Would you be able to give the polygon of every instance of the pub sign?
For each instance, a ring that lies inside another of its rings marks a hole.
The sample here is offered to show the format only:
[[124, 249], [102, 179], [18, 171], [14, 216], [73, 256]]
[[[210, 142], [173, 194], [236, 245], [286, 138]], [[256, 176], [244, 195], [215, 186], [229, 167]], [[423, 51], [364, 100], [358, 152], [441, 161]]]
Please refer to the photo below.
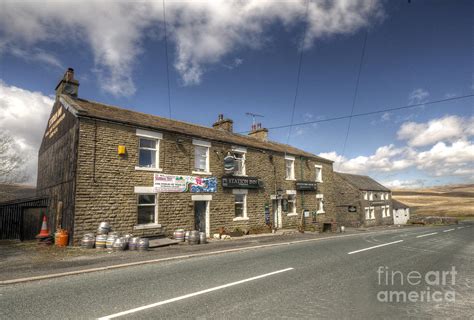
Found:
[[262, 187], [263, 183], [259, 178], [253, 177], [245, 177], [230, 176], [226, 177], [222, 177], [222, 186], [225, 188], [232, 188], [253, 189], [257, 189], [261, 187]]

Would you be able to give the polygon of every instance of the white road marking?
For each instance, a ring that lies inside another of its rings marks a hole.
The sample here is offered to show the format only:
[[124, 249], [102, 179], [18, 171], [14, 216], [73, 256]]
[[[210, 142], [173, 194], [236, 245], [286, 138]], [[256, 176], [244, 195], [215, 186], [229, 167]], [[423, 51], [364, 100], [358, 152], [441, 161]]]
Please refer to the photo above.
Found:
[[419, 238], [428, 236], [438, 234], [438, 232], [434, 232], [432, 233], [424, 234], [416, 236], [416, 238]]
[[362, 249], [354, 251], [348, 253], [349, 255], [352, 254], [361, 252], [377, 248], [393, 244], [402, 242], [405, 240], [399, 240], [397, 241], [391, 242], [378, 245]]
[[148, 309], [178, 301], [200, 295], [233, 286], [263, 278], [277, 274], [292, 270], [295, 268], [288, 268], [276, 271], [253, 277], [234, 282], [219, 286], [211, 288], [188, 294], [170, 299], [139, 307], [121, 312], [99, 318], [97, 320], [103, 320], [115, 318], [126, 315], [134, 313]]
[[463, 227], [457, 227], [457, 229], [461, 229], [465, 227]]
[[445, 230], [442, 232], [449, 232], [455, 230], [454, 228], [452, 229]]

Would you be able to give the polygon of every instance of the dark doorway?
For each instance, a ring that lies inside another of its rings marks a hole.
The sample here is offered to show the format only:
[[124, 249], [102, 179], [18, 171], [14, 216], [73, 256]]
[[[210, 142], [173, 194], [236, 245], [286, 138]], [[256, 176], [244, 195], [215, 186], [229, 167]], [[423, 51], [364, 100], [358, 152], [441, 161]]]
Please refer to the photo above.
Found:
[[206, 232], [206, 220], [207, 202], [205, 201], [194, 201], [194, 206], [195, 226], [195, 230], [197, 230], [201, 232]]
[[323, 232], [331, 232], [332, 227], [331, 223], [324, 223], [323, 226]]
[[46, 208], [31, 207], [29, 208], [23, 208], [22, 216], [21, 235], [21, 240], [34, 240], [36, 235], [40, 233], [42, 223], [42, 219], [45, 212]]

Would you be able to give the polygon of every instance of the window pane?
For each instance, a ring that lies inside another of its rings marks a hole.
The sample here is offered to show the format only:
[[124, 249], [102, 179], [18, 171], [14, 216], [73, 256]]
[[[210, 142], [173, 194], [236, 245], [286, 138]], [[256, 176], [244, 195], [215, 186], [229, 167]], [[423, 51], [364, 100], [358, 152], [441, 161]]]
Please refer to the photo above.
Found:
[[138, 200], [138, 204], [142, 204], [140, 205], [147, 204], [155, 204], [155, 195], [150, 194], [148, 195], [139, 195]]
[[139, 206], [138, 209], [138, 224], [143, 224], [154, 223], [155, 213], [155, 206]]
[[198, 171], [207, 171], [207, 152], [208, 148], [206, 147], [199, 146], [195, 146], [195, 170]]
[[236, 196], [235, 194], [235, 217], [244, 217], [244, 201], [245, 195], [241, 195], [237, 194]]
[[155, 149], [156, 147], [156, 140], [146, 139], [140, 138], [140, 148], [150, 148]]
[[140, 149], [139, 154], [139, 166], [142, 167], [156, 167], [156, 152], [157, 151], [153, 150]]

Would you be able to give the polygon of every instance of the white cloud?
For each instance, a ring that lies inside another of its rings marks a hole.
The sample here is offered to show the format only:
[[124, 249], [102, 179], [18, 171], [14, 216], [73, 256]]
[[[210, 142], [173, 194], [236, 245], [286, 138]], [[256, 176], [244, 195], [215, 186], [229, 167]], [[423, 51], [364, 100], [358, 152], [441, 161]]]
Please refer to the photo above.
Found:
[[[136, 90], [132, 76], [135, 64], [143, 49], [143, 42], [154, 35], [157, 29], [162, 30], [162, 1], [142, 1], [141, 2], [96, 0], [85, 3], [77, 0], [65, 1], [22, 2], [7, 0], [2, 3], [0, 14], [0, 51], [6, 51], [13, 47], [30, 53], [30, 47], [46, 43], [52, 48], [51, 43], [86, 45], [92, 50], [95, 62], [95, 70], [104, 90], [115, 95], [132, 95]], [[265, 32], [270, 24], [277, 22], [282, 24], [289, 30], [303, 20], [305, 15], [305, 0], [298, 0], [276, 3], [270, 0], [225, 1], [212, 0], [191, 2], [167, 2], [167, 22], [168, 38], [175, 46], [176, 57], [174, 63], [184, 85], [199, 84], [207, 66], [218, 62], [234, 50], [240, 48], [257, 48], [263, 45], [268, 39]], [[324, 1], [310, 1], [308, 12], [308, 31], [304, 47], [310, 47], [319, 38], [339, 34], [347, 34], [368, 26], [371, 20], [381, 19], [383, 13], [380, 0], [344, 0]]]
[[[474, 181], [474, 143], [469, 139], [473, 134], [473, 118], [463, 118], [456, 116], [444, 116], [446, 117], [431, 120], [426, 123], [404, 123], [399, 130], [399, 136], [408, 142], [406, 146], [396, 147], [392, 144], [380, 147], [371, 155], [362, 155], [349, 159], [338, 154], [334, 151], [320, 154], [321, 156], [335, 161], [334, 168], [339, 171], [360, 174], [366, 174], [370, 175], [399, 172], [409, 169], [417, 169], [433, 177], [461, 177], [468, 181]], [[428, 145], [432, 145], [427, 149], [420, 149]]]
[[429, 96], [430, 95], [429, 92], [421, 88], [420, 88], [413, 90], [410, 94], [408, 98], [408, 102], [410, 105], [413, 104], [417, 104], [426, 102], [426, 100]]
[[64, 69], [63, 65], [57, 57], [38, 48], [34, 48], [30, 50], [26, 50], [18, 48], [10, 48], [8, 51], [13, 55], [21, 58], [27, 61], [31, 61], [43, 63], [60, 69]]
[[430, 145], [440, 141], [454, 141], [461, 138], [472, 136], [474, 133], [474, 117], [468, 118], [462, 118], [458, 116], [451, 115], [429, 121], [428, 123], [407, 122], [402, 124], [397, 134], [398, 140], [406, 140], [409, 145], [415, 147]]
[[394, 179], [396, 180], [391, 180], [383, 181], [382, 184], [383, 185], [389, 188], [394, 189], [411, 189], [420, 188], [424, 187], [425, 183], [425, 180], [421, 179], [407, 180], [402, 180]]
[[28, 182], [32, 184], [36, 184], [37, 162], [38, 151], [44, 131], [45, 125], [49, 116], [51, 108], [54, 102], [53, 99], [38, 92], [33, 92], [13, 86], [9, 86], [0, 80], [0, 127], [13, 137], [17, 151], [26, 159], [26, 173], [30, 178]]

